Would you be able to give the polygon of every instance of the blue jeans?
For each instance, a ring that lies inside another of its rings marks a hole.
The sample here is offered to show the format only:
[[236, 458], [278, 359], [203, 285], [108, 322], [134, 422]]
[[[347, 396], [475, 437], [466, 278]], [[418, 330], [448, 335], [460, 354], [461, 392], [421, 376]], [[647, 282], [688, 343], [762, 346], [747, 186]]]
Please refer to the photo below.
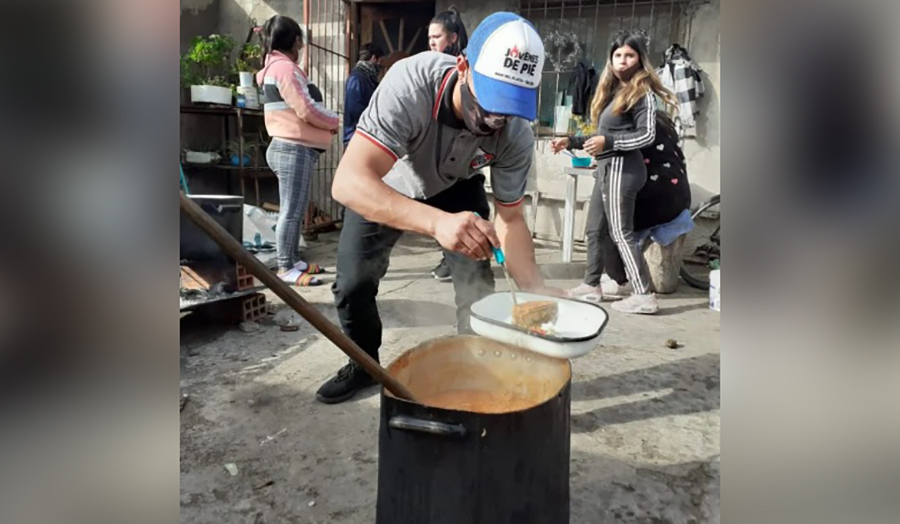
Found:
[[266, 154], [267, 163], [277, 176], [279, 186], [280, 208], [276, 229], [277, 264], [280, 271], [292, 268], [299, 259], [299, 243], [303, 218], [307, 208], [313, 168], [320, 153], [314, 149], [274, 138], [268, 148]]

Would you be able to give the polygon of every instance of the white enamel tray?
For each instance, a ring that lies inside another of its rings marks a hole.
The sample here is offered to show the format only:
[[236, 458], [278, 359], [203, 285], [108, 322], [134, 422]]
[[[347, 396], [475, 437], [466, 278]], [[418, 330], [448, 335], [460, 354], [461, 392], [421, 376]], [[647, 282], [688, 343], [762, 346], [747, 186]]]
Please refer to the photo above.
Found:
[[474, 332], [482, 336], [534, 351], [552, 357], [569, 359], [581, 356], [591, 351], [599, 342], [600, 336], [608, 321], [608, 316], [605, 310], [598, 305], [569, 299], [519, 292], [515, 294], [520, 303], [538, 300], [551, 300], [559, 303], [559, 314], [551, 333], [544, 335], [533, 333], [512, 324], [512, 299], [509, 292], [491, 294], [472, 305], [471, 326]]

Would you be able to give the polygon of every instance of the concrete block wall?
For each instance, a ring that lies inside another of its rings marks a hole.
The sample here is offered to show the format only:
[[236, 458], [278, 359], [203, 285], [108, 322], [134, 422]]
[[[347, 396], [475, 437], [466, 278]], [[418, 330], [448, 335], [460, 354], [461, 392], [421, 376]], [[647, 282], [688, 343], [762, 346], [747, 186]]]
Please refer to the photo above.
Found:
[[218, 31], [220, 12], [219, 8], [220, 0], [180, 0], [181, 13], [180, 20], [180, 53], [186, 52], [192, 39], [196, 36], [212, 34]]

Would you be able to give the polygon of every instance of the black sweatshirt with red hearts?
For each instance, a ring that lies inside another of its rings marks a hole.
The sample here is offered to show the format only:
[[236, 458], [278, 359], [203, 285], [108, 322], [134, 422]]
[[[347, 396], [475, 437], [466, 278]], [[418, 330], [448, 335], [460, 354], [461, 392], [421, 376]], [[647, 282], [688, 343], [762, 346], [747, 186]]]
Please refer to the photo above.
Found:
[[[690, 207], [691, 197], [684, 155], [678, 143], [678, 137], [673, 121], [663, 112], [657, 110], [655, 95], [648, 92], [647, 96], [639, 100], [632, 108], [617, 115], [612, 113], [610, 104], [601, 112], [597, 134], [605, 137], [604, 149], [596, 158], [601, 159], [637, 149], [643, 156], [647, 171], [647, 182], [638, 194], [635, 212], [635, 230], [642, 230], [674, 220], [684, 210]], [[568, 149], [583, 149], [584, 143], [589, 137], [570, 137]]]
[[644, 186], [637, 195], [635, 218], [635, 229], [638, 231], [674, 220], [684, 209], [689, 209], [691, 204], [691, 195], [684, 154], [678, 143], [678, 136], [673, 123], [664, 113], [658, 111], [656, 136], [653, 144], [639, 150], [644, 158], [648, 177]]

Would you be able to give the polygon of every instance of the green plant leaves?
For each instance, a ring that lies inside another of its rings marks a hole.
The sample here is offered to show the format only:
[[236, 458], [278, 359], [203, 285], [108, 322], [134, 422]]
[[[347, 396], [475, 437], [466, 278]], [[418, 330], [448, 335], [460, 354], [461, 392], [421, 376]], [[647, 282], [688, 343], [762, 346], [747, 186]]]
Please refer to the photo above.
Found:
[[184, 86], [203, 84], [227, 87], [232, 83], [229, 78], [231, 72], [231, 54], [235, 46], [235, 42], [231, 37], [214, 34], [207, 37], [198, 36], [193, 39], [187, 53], [181, 57], [181, 81]]

